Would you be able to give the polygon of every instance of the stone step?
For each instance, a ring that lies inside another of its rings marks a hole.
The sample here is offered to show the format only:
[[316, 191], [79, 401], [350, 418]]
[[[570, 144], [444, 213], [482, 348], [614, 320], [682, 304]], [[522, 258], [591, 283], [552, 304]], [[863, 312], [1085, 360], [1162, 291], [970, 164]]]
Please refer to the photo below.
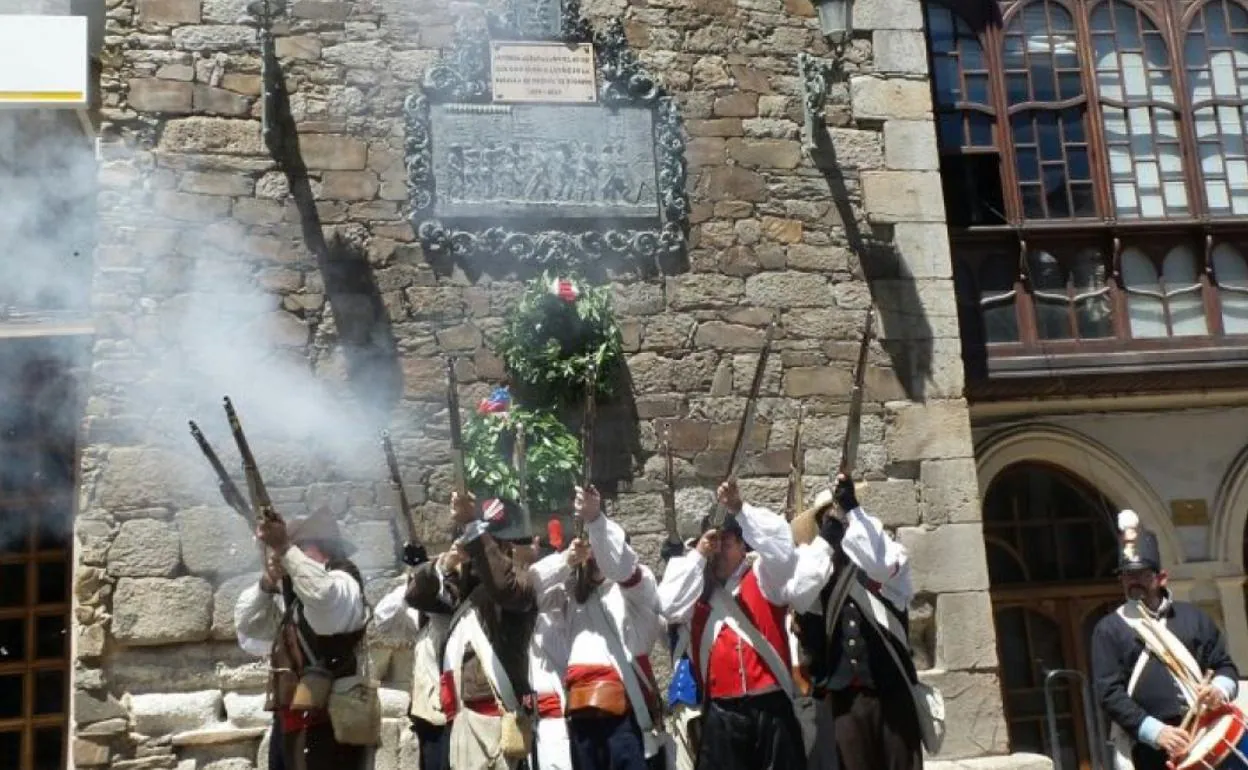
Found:
[[1024, 753], [953, 760], [933, 760], [924, 758], [924, 770], [1055, 770], [1052, 760], [1046, 756]]

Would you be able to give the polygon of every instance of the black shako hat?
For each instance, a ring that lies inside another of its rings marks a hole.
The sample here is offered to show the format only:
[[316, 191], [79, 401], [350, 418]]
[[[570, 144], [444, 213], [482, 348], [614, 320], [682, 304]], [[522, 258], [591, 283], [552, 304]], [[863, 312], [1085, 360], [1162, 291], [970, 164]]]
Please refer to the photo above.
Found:
[[1130, 509], [1119, 512], [1118, 525], [1120, 533], [1119, 573], [1137, 570], [1151, 570], [1159, 573], [1162, 568], [1158, 540], [1154, 533], [1141, 527], [1138, 515]]

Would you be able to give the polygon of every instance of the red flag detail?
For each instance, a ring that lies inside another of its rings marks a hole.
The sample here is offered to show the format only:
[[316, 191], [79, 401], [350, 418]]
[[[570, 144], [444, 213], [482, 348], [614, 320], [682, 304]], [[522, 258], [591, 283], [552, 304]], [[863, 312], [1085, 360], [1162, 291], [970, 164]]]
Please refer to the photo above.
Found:
[[548, 539], [550, 543], [555, 550], [563, 550], [564, 546], [564, 536], [562, 524], [558, 519], [552, 519], [548, 522], [547, 529]]

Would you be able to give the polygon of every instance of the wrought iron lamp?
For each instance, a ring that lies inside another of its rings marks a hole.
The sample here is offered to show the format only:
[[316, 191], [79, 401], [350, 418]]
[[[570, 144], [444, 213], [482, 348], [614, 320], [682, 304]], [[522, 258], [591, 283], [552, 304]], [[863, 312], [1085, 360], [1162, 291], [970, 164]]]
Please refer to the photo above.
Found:
[[852, 31], [852, 14], [853, 0], [813, 0], [817, 13], [822, 34], [830, 43], [839, 44], [845, 42]]

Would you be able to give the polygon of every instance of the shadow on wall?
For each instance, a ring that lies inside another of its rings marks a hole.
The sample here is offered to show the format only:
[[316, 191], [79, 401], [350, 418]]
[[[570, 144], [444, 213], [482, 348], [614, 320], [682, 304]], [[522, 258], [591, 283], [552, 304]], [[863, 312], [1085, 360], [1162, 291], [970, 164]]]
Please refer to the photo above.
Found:
[[337, 232], [327, 239], [324, 234], [307, 170], [299, 145], [298, 130], [291, 111], [284, 73], [275, 59], [269, 62], [274, 93], [271, 105], [271, 129], [264, 138], [270, 152], [285, 176], [299, 215], [303, 239], [307, 247], [316, 257], [340, 340], [346, 356], [348, 383], [360, 404], [375, 411], [381, 422], [399, 400], [403, 390], [402, 373], [398, 359], [397, 346], [387, 313], [361, 238]]
[[826, 132], [817, 131], [814, 160], [828, 185], [851, 250], [857, 256], [879, 318], [880, 327], [876, 336], [885, 352], [908, 399], [920, 403], [925, 401], [927, 383], [933, 368], [933, 332], [924, 310], [913, 275], [897, 250], [891, 243], [863, 232], [859, 225], [835, 151]]

